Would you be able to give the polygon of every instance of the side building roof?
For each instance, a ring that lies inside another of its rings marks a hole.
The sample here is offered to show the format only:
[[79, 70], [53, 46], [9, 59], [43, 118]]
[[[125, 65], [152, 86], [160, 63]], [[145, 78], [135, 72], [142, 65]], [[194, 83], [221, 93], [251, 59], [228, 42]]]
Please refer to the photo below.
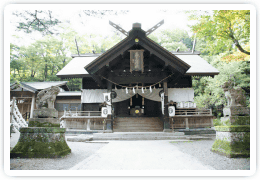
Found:
[[23, 89], [27, 91], [30, 91], [34, 93], [41, 90], [46, 89], [52, 86], [57, 86], [61, 88], [66, 91], [69, 91], [69, 88], [67, 86], [67, 81], [46, 81], [44, 82], [25, 82], [15, 83], [11, 84], [10, 89], [10, 90], [15, 91], [21, 91], [21, 89]]
[[99, 56], [91, 56], [87, 57], [81, 56], [83, 57], [76, 57], [71, 60], [65, 67], [56, 74], [56, 76], [62, 78], [62, 79], [69, 78], [78, 78], [87, 77], [91, 77], [88, 72], [84, 69], [84, 67], [96, 59]]

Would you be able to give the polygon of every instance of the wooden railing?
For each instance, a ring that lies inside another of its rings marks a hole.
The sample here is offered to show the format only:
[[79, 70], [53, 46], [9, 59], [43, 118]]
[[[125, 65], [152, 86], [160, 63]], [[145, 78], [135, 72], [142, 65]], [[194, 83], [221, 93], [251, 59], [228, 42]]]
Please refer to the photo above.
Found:
[[175, 110], [175, 116], [199, 116], [208, 115], [212, 115], [212, 110], [210, 109], [179, 109]]
[[63, 118], [70, 117], [76, 117], [74, 118], [78, 117], [76, 118], [85, 117], [101, 117], [101, 111], [66, 111], [65, 109], [64, 113]]

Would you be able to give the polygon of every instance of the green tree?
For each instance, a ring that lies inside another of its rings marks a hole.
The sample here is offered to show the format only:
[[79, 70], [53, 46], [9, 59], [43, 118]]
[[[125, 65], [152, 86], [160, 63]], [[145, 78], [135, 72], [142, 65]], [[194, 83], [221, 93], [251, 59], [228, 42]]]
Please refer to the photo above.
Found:
[[181, 51], [186, 51], [192, 49], [192, 41], [187, 32], [183, 30], [179, 29], [166, 29], [168, 30], [163, 30], [156, 33], [153, 33], [150, 35], [148, 37], [157, 43], [165, 48], [169, 51], [175, 51], [178, 49]]
[[207, 42], [207, 47], [211, 54], [218, 54], [228, 50], [232, 50], [234, 46], [240, 51], [245, 54], [250, 55], [250, 51], [246, 50], [244, 46], [250, 41], [250, 10], [216, 10], [209, 14], [201, 14], [197, 16], [191, 15], [190, 18], [192, 20], [197, 20], [196, 24], [191, 26], [193, 32], [197, 33], [197, 37]]
[[219, 75], [218, 75], [213, 78], [209, 77], [205, 77], [194, 79], [193, 84], [193, 86], [195, 90], [195, 102], [197, 103], [198, 107], [206, 107], [208, 108], [226, 104], [226, 100], [225, 98], [223, 88], [219, 87], [229, 80], [230, 77], [232, 77], [235, 84], [235, 86], [239, 86], [243, 88], [245, 90], [247, 99], [247, 104], [249, 107], [250, 101], [249, 103], [250, 91], [250, 62], [248, 61], [238, 61], [228, 62], [221, 61], [221, 56], [218, 56], [211, 62], [213, 66], [214, 66], [220, 71]]
[[[54, 13], [50, 10], [24, 10], [22, 11], [15, 11], [14, 10], [13, 15], [20, 18], [17, 27], [18, 30], [22, 30], [26, 33], [32, 33], [33, 31], [37, 31], [42, 33], [43, 35], [56, 34], [60, 34], [58, 33], [54, 33], [57, 31], [53, 28], [62, 23], [63, 23], [60, 19], [59, 15], [57, 15], [58, 11], [57, 10], [56, 14]], [[112, 10], [83, 10], [78, 12], [78, 18], [80, 22], [84, 21], [84, 16], [91, 16], [99, 18], [103, 18], [104, 16], [111, 15], [116, 15], [125, 14], [129, 12], [125, 10], [118, 11]], [[69, 20], [66, 21], [69, 23]]]

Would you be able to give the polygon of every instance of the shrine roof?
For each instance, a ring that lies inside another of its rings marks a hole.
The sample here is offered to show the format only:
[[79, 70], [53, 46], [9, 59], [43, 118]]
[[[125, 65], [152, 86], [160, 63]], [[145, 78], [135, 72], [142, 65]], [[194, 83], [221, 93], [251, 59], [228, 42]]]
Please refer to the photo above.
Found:
[[64, 79], [65, 78], [78, 78], [87, 77], [91, 77], [87, 71], [83, 68], [98, 57], [97, 55], [94, 56], [79, 56], [72, 59], [63, 69], [59, 71], [56, 75], [57, 76]]
[[214, 75], [218, 75], [219, 73], [219, 71], [210, 64], [208, 62], [198, 55], [179, 55], [175, 54], [175, 56], [176, 56], [191, 66], [189, 70], [187, 71], [185, 75], [204, 75], [208, 76], [207, 75], [211, 76]]
[[25, 82], [15, 83], [10, 86], [10, 90], [15, 91], [21, 91], [22, 89], [26, 91], [30, 91], [34, 93], [41, 90], [46, 89], [52, 86], [58, 86], [63, 89], [61, 90], [63, 91], [67, 91], [69, 90], [66, 84], [67, 84], [67, 81], [46, 81], [44, 82]]
[[[186, 63], [191, 66], [185, 74], [186, 75], [210, 76], [219, 74], [219, 71], [201, 57], [200, 57], [198, 51], [193, 54], [191, 52], [187, 52], [185, 53], [181, 52], [177, 53], [178, 52], [172, 52], [173, 54]], [[85, 55], [79, 55], [81, 56], [74, 55], [74, 57], [57, 75], [58, 77], [63, 78], [74, 78], [91, 77], [91, 75], [86, 71], [84, 67], [86, 66], [96, 59], [99, 56], [95, 55], [91, 56], [89, 55], [83, 56]]]

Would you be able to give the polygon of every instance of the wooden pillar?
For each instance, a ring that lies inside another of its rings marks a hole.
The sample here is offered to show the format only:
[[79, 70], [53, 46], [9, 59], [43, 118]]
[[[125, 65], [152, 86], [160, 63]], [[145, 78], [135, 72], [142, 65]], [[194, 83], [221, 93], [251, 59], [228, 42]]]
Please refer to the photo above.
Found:
[[[111, 98], [111, 102], [110, 100], [111, 104], [111, 114], [108, 114], [106, 122], [106, 129], [109, 130], [113, 130], [113, 117], [114, 113], [113, 115], [112, 104], [112, 96]], [[112, 88], [112, 83], [108, 81], [107, 82], [107, 92], [110, 93], [111, 96]]]
[[211, 127], [214, 127], [213, 118], [211, 118]]
[[164, 98], [164, 112], [163, 116], [164, 128], [164, 132], [169, 132], [171, 131], [170, 126], [169, 119], [168, 104], [168, 92], [167, 81], [165, 81], [163, 82]]
[[30, 118], [33, 118], [33, 114], [35, 103], [35, 94], [33, 94], [32, 97], [31, 107], [30, 114]]
[[188, 118], [185, 118], [185, 121], [186, 129], [190, 129], [189, 128]]

